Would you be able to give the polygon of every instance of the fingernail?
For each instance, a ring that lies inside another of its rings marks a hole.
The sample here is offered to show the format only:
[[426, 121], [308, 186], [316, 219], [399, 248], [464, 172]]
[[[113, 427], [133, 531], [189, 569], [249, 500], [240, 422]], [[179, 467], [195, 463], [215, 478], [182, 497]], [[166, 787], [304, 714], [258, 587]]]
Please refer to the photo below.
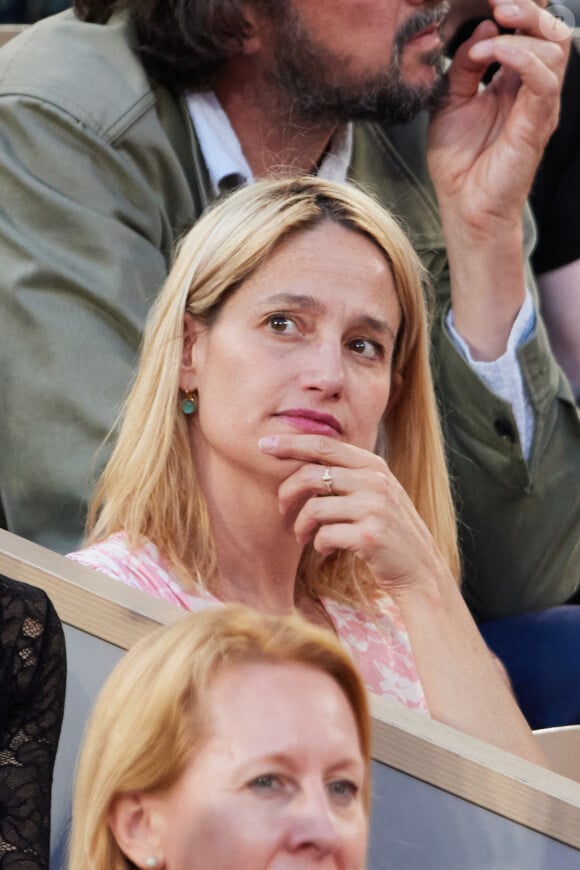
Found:
[[512, 3], [507, 3], [509, 4], [501, 5], [501, 11], [502, 17], [514, 20], [520, 17], [521, 11], [519, 7]]
[[265, 452], [269, 452], [275, 450], [278, 445], [278, 438], [275, 436], [264, 436], [258, 440], [258, 445], [261, 450]]

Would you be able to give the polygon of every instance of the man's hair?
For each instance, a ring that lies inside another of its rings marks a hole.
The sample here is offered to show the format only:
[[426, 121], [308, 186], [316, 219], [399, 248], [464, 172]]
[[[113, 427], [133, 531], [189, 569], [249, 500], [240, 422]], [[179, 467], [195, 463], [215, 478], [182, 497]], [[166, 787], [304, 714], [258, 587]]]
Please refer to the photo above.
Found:
[[[227, 60], [240, 51], [249, 29], [240, 0], [73, 0], [76, 16], [85, 22], [105, 24], [115, 11], [127, 13], [134, 24], [137, 51], [141, 57], [148, 74], [153, 80], [177, 91], [206, 89], [212, 86], [217, 75]], [[275, 14], [286, 6], [287, 0], [255, 0], [254, 4], [259, 11]]]
[[[299, 232], [309, 230], [328, 220], [371, 239], [383, 254], [391, 269], [402, 316], [392, 361], [393, 373], [403, 382], [395, 401], [391, 401], [379, 428], [376, 452], [384, 457], [415, 506], [454, 573], [459, 574], [456, 526], [429, 363], [428, 324], [422, 282], [424, 272], [412, 245], [393, 217], [379, 204], [353, 184], [339, 184], [308, 176], [304, 178], [260, 180], [213, 205], [182, 240], [173, 268], [148, 317], [138, 372], [124, 410], [124, 419], [113, 453], [96, 489], [88, 520], [91, 543], [123, 530], [133, 548], [147, 538], [157, 546], [186, 589], [193, 592], [196, 583], [214, 590], [216, 557], [209, 516], [193, 460], [186, 419], [180, 408], [179, 376], [181, 365], [185, 311], [210, 326], [229, 297], [268, 259], [277, 246]], [[376, 581], [363, 562], [345, 550], [321, 558], [309, 543], [304, 552], [299, 575], [308, 593], [354, 603], [372, 600], [378, 592]]]
[[365, 772], [362, 795], [365, 811], [368, 815], [370, 792], [370, 718], [365, 687], [351, 659], [334, 636], [298, 617], [268, 617], [241, 605], [228, 605], [189, 615], [146, 636], [119, 662], [100, 692], [84, 738], [75, 785], [69, 870], [127, 870], [131, 865], [120, 850], [108, 823], [108, 815], [116, 798], [133, 791], [160, 792], [177, 783], [193, 753], [200, 750], [211, 735], [206, 708], [206, 691], [221, 672], [247, 664], [302, 665], [328, 675], [343, 692], [354, 715]]

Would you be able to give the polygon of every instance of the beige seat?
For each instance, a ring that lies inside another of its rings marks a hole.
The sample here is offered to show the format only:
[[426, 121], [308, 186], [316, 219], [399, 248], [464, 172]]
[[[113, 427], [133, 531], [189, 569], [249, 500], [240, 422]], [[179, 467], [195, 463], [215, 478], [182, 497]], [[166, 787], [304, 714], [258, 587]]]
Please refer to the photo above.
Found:
[[535, 731], [534, 734], [554, 771], [576, 781], [580, 782], [580, 725], [552, 728]]
[[10, 40], [13, 37], [19, 34], [28, 25], [20, 24], [8, 24], [4, 25], [0, 25], [0, 47]]
[[[379, 870], [403, 867], [407, 870], [462, 870], [476, 867], [480, 870], [547, 870], [580, 870], [580, 785], [384, 698], [371, 697], [373, 717], [373, 812], [368, 867]], [[0, 529], [0, 574], [42, 587], [50, 596], [64, 624], [68, 658], [67, 697], [53, 785], [51, 870], [64, 870], [76, 756], [84, 726], [100, 686], [125, 649], [159, 625], [181, 619], [185, 612]]]

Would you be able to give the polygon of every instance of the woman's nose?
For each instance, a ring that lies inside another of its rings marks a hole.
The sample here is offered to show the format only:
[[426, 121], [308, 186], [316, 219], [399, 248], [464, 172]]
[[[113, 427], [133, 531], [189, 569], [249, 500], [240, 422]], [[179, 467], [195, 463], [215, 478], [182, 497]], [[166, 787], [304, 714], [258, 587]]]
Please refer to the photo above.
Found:
[[306, 389], [319, 391], [329, 397], [334, 397], [343, 393], [345, 376], [344, 367], [344, 361], [341, 347], [336, 347], [332, 342], [320, 342], [315, 347], [311, 347], [307, 358], [303, 380], [303, 384]]
[[299, 806], [295, 806], [288, 832], [287, 845], [291, 852], [311, 850], [313, 854], [323, 855], [331, 853], [335, 850], [339, 842], [339, 833], [336, 820], [328, 803], [328, 799], [324, 789], [312, 789], [309, 794], [303, 793], [299, 801]]

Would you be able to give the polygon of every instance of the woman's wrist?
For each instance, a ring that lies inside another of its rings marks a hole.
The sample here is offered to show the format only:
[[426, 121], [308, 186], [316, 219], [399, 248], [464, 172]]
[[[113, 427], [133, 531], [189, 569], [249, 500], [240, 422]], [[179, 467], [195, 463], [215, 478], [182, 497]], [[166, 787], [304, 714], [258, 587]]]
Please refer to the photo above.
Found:
[[408, 575], [403, 582], [388, 585], [385, 590], [396, 603], [404, 617], [406, 612], [410, 609], [414, 611], [425, 608], [429, 613], [433, 614], [444, 609], [449, 598], [457, 595], [461, 597], [456, 580], [448, 566], [434, 564]]

